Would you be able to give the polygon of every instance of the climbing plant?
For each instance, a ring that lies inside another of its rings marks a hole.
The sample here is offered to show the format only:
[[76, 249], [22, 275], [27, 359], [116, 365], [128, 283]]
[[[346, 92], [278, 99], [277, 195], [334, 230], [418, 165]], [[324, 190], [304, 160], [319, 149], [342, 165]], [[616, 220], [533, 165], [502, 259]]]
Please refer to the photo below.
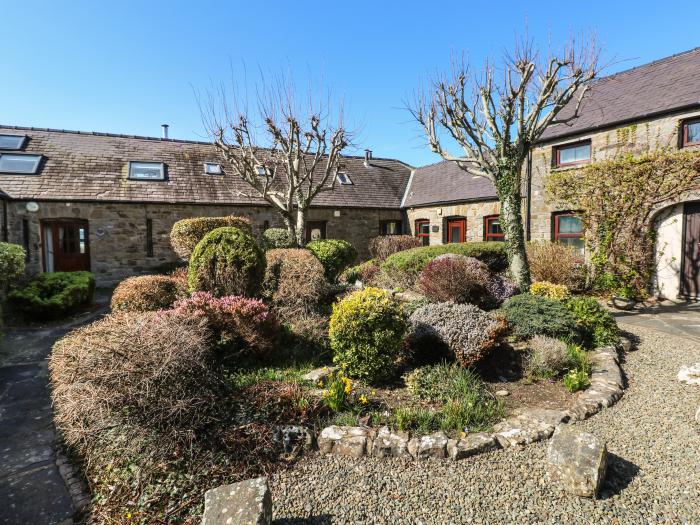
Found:
[[655, 237], [653, 222], [656, 212], [668, 205], [687, 199], [691, 193], [700, 191], [700, 151], [662, 149], [638, 155], [623, 154], [611, 159], [592, 163], [580, 169], [552, 173], [547, 184], [547, 190], [554, 199], [571, 208], [580, 209], [593, 268], [593, 284], [599, 289], [632, 299], [639, 299], [647, 296], [654, 265], [654, 245]]

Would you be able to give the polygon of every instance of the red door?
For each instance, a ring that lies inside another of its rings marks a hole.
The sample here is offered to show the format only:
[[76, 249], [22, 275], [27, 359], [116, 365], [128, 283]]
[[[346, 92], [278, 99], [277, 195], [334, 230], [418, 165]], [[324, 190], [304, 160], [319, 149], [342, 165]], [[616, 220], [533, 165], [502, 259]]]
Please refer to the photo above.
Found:
[[460, 243], [465, 242], [466, 238], [466, 219], [461, 218], [459, 219], [449, 219], [447, 222], [447, 243]]
[[46, 221], [42, 223], [45, 270], [49, 272], [90, 271], [90, 264], [88, 222], [83, 220], [58, 220], [56, 221]]

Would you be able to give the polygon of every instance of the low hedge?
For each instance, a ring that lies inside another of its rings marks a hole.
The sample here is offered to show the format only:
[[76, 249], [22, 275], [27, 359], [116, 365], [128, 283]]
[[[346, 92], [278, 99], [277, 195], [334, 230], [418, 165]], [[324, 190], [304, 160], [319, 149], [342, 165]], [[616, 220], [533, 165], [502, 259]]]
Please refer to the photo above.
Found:
[[10, 292], [8, 299], [10, 305], [18, 311], [33, 318], [45, 320], [58, 318], [73, 313], [81, 307], [91, 303], [95, 287], [95, 280], [93, 274], [89, 272], [56, 272], [41, 274], [35, 277], [23, 288]]
[[249, 219], [245, 217], [231, 216], [224, 216], [222, 217], [201, 217], [182, 219], [176, 222], [173, 226], [170, 235], [170, 242], [173, 249], [182, 259], [189, 260], [197, 244], [210, 232], [218, 228], [225, 227], [235, 227], [252, 236], [252, 227]]
[[357, 250], [347, 241], [336, 239], [323, 239], [308, 243], [305, 247], [316, 256], [323, 266], [325, 271], [326, 277], [329, 282], [336, 282], [339, 275], [357, 259]]
[[170, 308], [175, 301], [182, 299], [187, 296], [187, 280], [182, 278], [178, 276], [149, 275], [130, 277], [119, 283], [114, 292], [111, 299], [111, 310], [116, 311], [144, 312]]
[[537, 335], [542, 335], [555, 338], [570, 343], [580, 341], [581, 336], [577, 322], [574, 316], [564, 304], [560, 301], [530, 294], [521, 294], [513, 297], [504, 302], [500, 312], [506, 319], [514, 334], [519, 340], [529, 339]]
[[408, 278], [415, 280], [428, 263], [440, 255], [450, 253], [473, 257], [485, 263], [492, 272], [503, 272], [508, 266], [508, 259], [504, 243], [498, 242], [469, 242], [467, 243], [453, 243], [449, 244], [414, 248], [392, 254], [381, 264], [381, 270], [390, 276], [402, 274]]
[[296, 240], [286, 229], [280, 228], [269, 228], [263, 232], [261, 244], [264, 250], [291, 248], [296, 247]]

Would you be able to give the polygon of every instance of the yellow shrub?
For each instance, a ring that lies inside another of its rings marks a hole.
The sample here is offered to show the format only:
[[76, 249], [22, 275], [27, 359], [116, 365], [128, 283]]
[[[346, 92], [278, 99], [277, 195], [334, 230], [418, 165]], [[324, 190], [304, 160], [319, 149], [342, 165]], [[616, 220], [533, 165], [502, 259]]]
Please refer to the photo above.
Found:
[[567, 299], [571, 295], [567, 286], [558, 284], [554, 284], [547, 281], [533, 282], [530, 287], [530, 293], [533, 295], [545, 297], [550, 299], [561, 300]]

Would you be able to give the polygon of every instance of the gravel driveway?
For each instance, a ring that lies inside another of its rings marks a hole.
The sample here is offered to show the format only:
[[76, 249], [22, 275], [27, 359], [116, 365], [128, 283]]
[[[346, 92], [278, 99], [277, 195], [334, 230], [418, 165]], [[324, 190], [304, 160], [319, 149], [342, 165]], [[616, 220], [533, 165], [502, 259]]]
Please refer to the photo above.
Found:
[[274, 477], [271, 481], [276, 524], [344, 524], [348, 523], [397, 524], [453, 524], [470, 523], [493, 524], [637, 524], [660, 523], [700, 524], [700, 430], [692, 419], [700, 401], [700, 389], [676, 382], [676, 374], [681, 365], [700, 361], [700, 347], [697, 343], [635, 326], [632, 331], [642, 340], [638, 350], [628, 354], [623, 365], [629, 384], [624, 397], [614, 406], [577, 425], [607, 440], [610, 464], [601, 498], [595, 501], [570, 496], [551, 486], [545, 475], [546, 442], [532, 445], [522, 450], [501, 450], [454, 463], [448, 460], [416, 462], [402, 459], [355, 459], [313, 455], [305, 459], [293, 468]]

